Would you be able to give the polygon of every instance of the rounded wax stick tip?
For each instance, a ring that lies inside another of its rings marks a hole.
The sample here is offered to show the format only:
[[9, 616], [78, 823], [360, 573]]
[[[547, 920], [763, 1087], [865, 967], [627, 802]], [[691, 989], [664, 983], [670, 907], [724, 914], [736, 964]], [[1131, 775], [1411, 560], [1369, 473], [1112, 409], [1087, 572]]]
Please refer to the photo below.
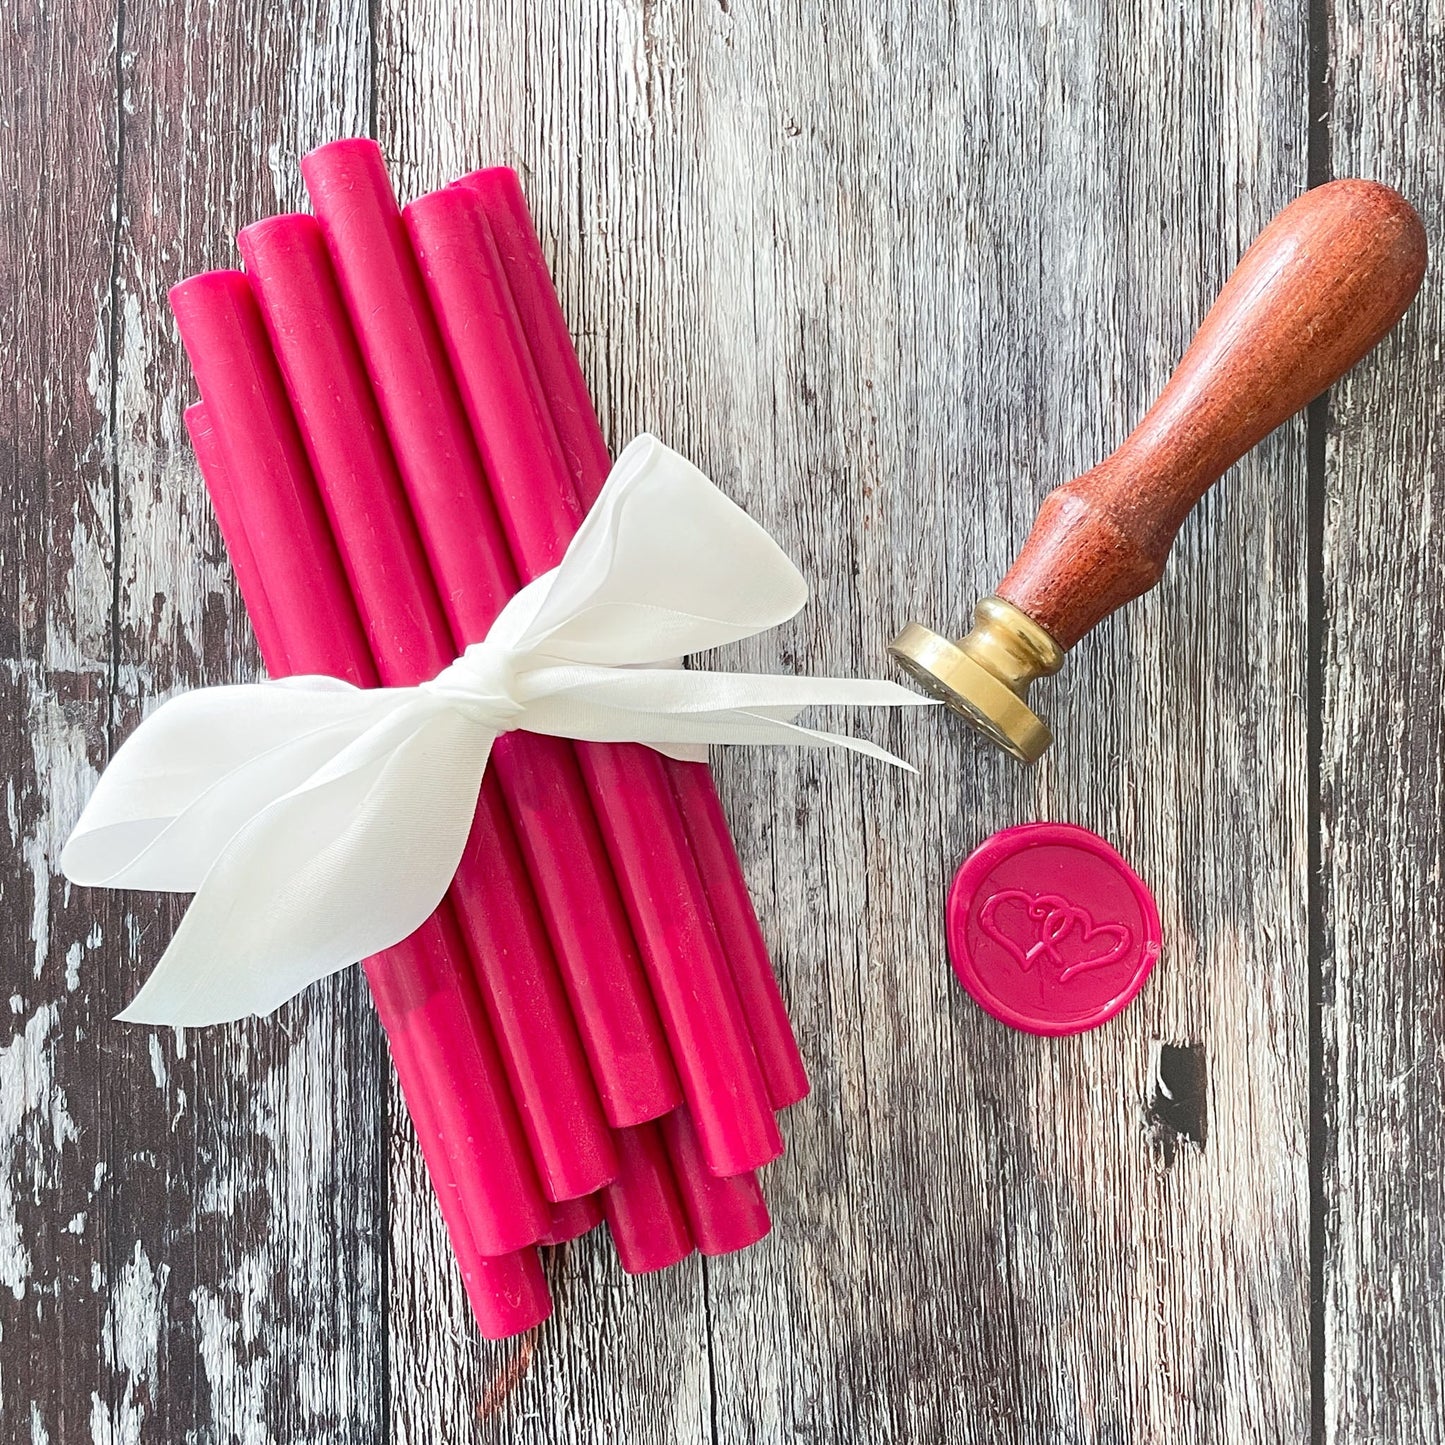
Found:
[[552, 1314], [552, 1301], [537, 1249], [529, 1248], [508, 1255], [478, 1258], [464, 1274], [464, 1284], [478, 1325], [484, 1337], [495, 1341], [509, 1338], [536, 1327]]
[[602, 1221], [603, 1213], [600, 1201], [595, 1193], [580, 1198], [554, 1203], [551, 1207], [551, 1215], [549, 1229], [540, 1242], [549, 1245], [557, 1245], [574, 1240], [587, 1233]]
[[237, 244], [249, 268], [251, 254], [258, 248], [273, 244], [282, 239], [287, 239], [301, 232], [320, 234], [320, 225], [316, 218], [309, 213], [293, 212], [268, 217], [243, 227], [237, 234]]
[[350, 138], [329, 143], [315, 149], [302, 158], [300, 166], [304, 183], [314, 200], [334, 194], [366, 192], [387, 198], [390, 210], [395, 208], [395, 194], [380, 146], [369, 138]]
[[[351, 139], [325, 144], [301, 159], [302, 178], [337, 262], [346, 290], [344, 257], [359, 266], [386, 265], [386, 246], [377, 251], [377, 228], [389, 234], [392, 250], [405, 244], [405, 235], [392, 183], [380, 147], [371, 140]], [[405, 306], [404, 299], [392, 296], [393, 304]]]
[[304, 175], [308, 166], [313, 168], [341, 162], [358, 163], [368, 166], [378, 165], [386, 167], [380, 144], [368, 137], [347, 137], [328, 142], [315, 148], [302, 157], [300, 164]]
[[651, 1273], [676, 1263], [692, 1253], [693, 1244], [662, 1136], [655, 1124], [617, 1132], [618, 1151], [623, 1165], [620, 1179], [602, 1192], [602, 1205], [621, 1267], [629, 1274]]
[[515, 170], [505, 166], [494, 166], [475, 170], [463, 175], [455, 182], [456, 186], [463, 187], [483, 194], [496, 196], [512, 194], [520, 196], [522, 192], [520, 179]]
[[[777, 1159], [784, 1153], [784, 1141], [775, 1116], [767, 1106], [766, 1092], [760, 1076], [754, 1092], [756, 1104], [745, 1113], [739, 1108], [728, 1111], [720, 1110], [714, 1101], [706, 1097], [690, 1097], [686, 1104], [692, 1114], [707, 1167], [717, 1177], [728, 1178], [745, 1174]], [[752, 1043], [745, 1039], [750, 1053]]]
[[248, 280], [241, 271], [233, 269], [219, 269], [200, 273], [185, 279], [170, 288], [167, 294], [173, 313], [181, 320], [199, 303], [212, 303], [222, 298], [235, 302], [253, 301]]
[[771, 1220], [756, 1172], [719, 1179], [706, 1167], [694, 1127], [685, 1109], [679, 1109], [663, 1120], [661, 1125], [693, 1238], [700, 1253], [715, 1256], [735, 1252], [758, 1242], [770, 1232]]

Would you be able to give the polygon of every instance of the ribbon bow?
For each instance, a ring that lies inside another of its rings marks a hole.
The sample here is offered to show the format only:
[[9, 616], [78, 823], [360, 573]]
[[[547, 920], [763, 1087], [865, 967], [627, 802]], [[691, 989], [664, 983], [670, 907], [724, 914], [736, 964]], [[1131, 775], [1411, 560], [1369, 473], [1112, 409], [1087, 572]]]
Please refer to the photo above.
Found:
[[717, 673], [679, 668], [679, 657], [755, 635], [792, 617], [808, 599], [804, 579], [769, 535], [684, 458], [646, 434], [626, 448], [559, 566], [517, 592], [486, 635], [435, 678], [416, 687], [361, 690], [334, 678], [313, 676], [197, 690], [164, 703], [118, 750], [60, 856], [66, 878], [84, 885], [194, 892], [195, 897], [155, 970], [120, 1019], [191, 1027], [272, 1011], [312, 982], [402, 940], [436, 910], [460, 864], [492, 743], [514, 728], [586, 740], [644, 742], [673, 757], [701, 759], [710, 743], [840, 746], [907, 768], [908, 764], [868, 742], [799, 726], [792, 720], [806, 705], [918, 705], [927, 699], [882, 681]]

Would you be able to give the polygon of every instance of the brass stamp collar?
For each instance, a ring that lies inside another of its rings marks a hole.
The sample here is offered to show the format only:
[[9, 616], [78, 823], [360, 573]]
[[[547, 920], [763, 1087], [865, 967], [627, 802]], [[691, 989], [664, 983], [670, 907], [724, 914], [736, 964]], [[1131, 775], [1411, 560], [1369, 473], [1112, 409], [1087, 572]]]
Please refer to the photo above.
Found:
[[956, 642], [916, 623], [908, 624], [889, 647], [890, 654], [924, 688], [1021, 761], [1035, 762], [1052, 743], [1052, 732], [1027, 704], [1028, 687], [1034, 679], [1057, 672], [1065, 655], [1055, 640], [1021, 611], [999, 597], [991, 596], [977, 604], [973, 629]]

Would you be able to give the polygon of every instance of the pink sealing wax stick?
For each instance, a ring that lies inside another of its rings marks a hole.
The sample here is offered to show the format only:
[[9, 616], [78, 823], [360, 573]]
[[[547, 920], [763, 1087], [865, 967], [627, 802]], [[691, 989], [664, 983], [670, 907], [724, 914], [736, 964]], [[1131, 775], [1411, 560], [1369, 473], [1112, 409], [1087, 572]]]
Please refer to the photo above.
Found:
[[[436, 1125], [408, 1101], [408, 1107], [473, 1315], [484, 1338], [500, 1341], [534, 1328], [551, 1315], [553, 1305], [537, 1249], [531, 1247], [492, 1257], [479, 1252]], [[409, 1036], [405, 1027], [387, 1029], [389, 1046], [398, 1075], [417, 1066], [408, 1053]]]
[[[551, 1314], [551, 1299], [535, 1248], [489, 1259], [479, 1254], [426, 1092], [414, 1088], [403, 1092], [473, 1313], [484, 1336], [498, 1341], [536, 1326]], [[184, 419], [208, 490], [266, 668], [273, 678], [289, 675], [281, 628], [260, 585], [260, 573], [223, 467], [219, 440], [200, 403], [186, 409]], [[403, 1021], [382, 1019], [399, 1079], [421, 1077]], [[568, 1206], [554, 1206], [548, 1237], [557, 1229], [556, 1209]], [[385, 988], [377, 990], [378, 1010], [382, 1013]]]
[[[323, 147], [303, 160], [303, 173], [322, 224], [431, 564], [459, 642], [480, 639], [518, 584], [415, 263], [378, 148], [369, 141], [344, 141]], [[643, 799], [609, 799], [608, 825], [625, 821], [627, 832], [608, 827], [613, 865], [643, 950], [672, 1053], [711, 1164], [720, 1172], [738, 1173], [777, 1156], [782, 1142], [750, 1047], [736, 1047], [740, 1027], [713, 961], [719, 950], [709, 922], [690, 903], [687, 868], [695, 872], [690, 853], [673, 849], [666, 818], [653, 815]], [[586, 811], [585, 792], [576, 805]]]
[[[531, 1247], [500, 1255], [484, 1255], [478, 1247], [444, 1142], [444, 1129], [438, 1124], [425, 1090], [408, 1094], [403, 1085], [403, 1092], [471, 1308], [481, 1333], [488, 1339], [501, 1340], [534, 1327], [549, 1316], [553, 1306], [536, 1248]], [[367, 971], [399, 1080], [420, 1074], [421, 1068], [412, 1051], [412, 1037], [403, 1012], [393, 1008], [386, 989], [387, 972], [367, 964]], [[539, 1242], [551, 1242], [545, 1233]]]
[[[584, 510], [591, 506], [610, 470], [611, 460], [518, 179], [511, 169], [495, 168], [470, 174], [459, 183], [478, 196], [497, 248], [579, 502]], [[808, 1095], [808, 1079], [710, 770], [705, 764], [663, 759], [708, 895], [709, 904], [730, 965], [773, 1106], [782, 1108]]]
[[701, 1255], [714, 1256], [735, 1252], [760, 1241], [769, 1231], [772, 1225], [758, 1177], [754, 1172], [727, 1178], [716, 1177], [706, 1167], [695, 1128], [685, 1107], [670, 1114], [659, 1122], [695, 1244]]
[[494, 1341], [504, 1340], [534, 1329], [552, 1314], [552, 1302], [538, 1250], [532, 1248], [494, 1257], [475, 1256], [470, 1270], [462, 1269], [464, 1286], [475, 1318], [484, 1337]]
[[[653, 987], [708, 1163], [718, 1174], [740, 1174], [782, 1151], [771, 1104], [694, 859], [659, 753], [639, 745], [579, 745], [577, 751], [615, 860], [626, 860], [617, 873], [652, 971]], [[526, 581], [555, 566], [581, 521], [581, 512], [478, 198], [462, 187], [425, 195], [406, 209], [406, 221], [515, 563]]]
[[[552, 1314], [552, 1302], [536, 1247], [530, 1247], [499, 1255], [485, 1255], [478, 1249], [437, 1124], [429, 1114], [429, 1102], [407, 1099], [407, 1104], [472, 1312], [485, 1339], [502, 1340], [535, 1327]], [[398, 1078], [418, 1068], [410, 1051], [410, 1034], [402, 1022], [382, 1020]]]
[[602, 1206], [621, 1266], [630, 1274], [650, 1273], [679, 1262], [694, 1251], [686, 1216], [658, 1124], [648, 1124], [618, 1132], [617, 1142], [622, 1168], [618, 1181], [601, 1192]]
[[184, 420], [218, 523], [265, 668], [272, 679], [291, 675], [282, 643], [282, 629], [260, 584], [260, 571], [245, 533], [231, 487], [223, 478], [223, 461], [219, 439], [201, 402], [185, 409]]
[[552, 1206], [550, 1227], [542, 1242], [549, 1245], [556, 1245], [572, 1241], [587, 1233], [602, 1221], [603, 1215], [599, 1196], [595, 1194], [556, 1203]]
[[[302, 166], [390, 439], [392, 450], [436, 577], [457, 650], [483, 636], [517, 586], [495, 522], [480, 493], [478, 466], [441, 353], [396, 207], [374, 144], [341, 141], [305, 157]], [[500, 737], [491, 758], [508, 798], [574, 1001], [576, 1015], [610, 1121], [619, 1125], [659, 1116], [677, 1104], [681, 1092], [571, 747], [560, 740], [516, 732]]]
[[[245, 487], [230, 487], [218, 512], [237, 518], [250, 544], [243, 556], [258, 567], [258, 577], [242, 586], [267, 596], [289, 670], [348, 678], [360, 686], [376, 685], [370, 655], [334, 550], [256, 304], [245, 278], [234, 271], [192, 277], [171, 290], [171, 303], [219, 443], [221, 483], [244, 476]], [[425, 1099], [443, 1141], [478, 1250], [487, 1255], [504, 1255], [538, 1240], [548, 1227], [548, 1213], [450, 908], [446, 903], [420, 930], [365, 965], [385, 1025], [407, 1035], [398, 1070], [405, 1094]], [[402, 1057], [414, 1060], [415, 1070], [402, 1075]]]
[[[438, 1123], [428, 1091], [419, 1090], [408, 1096], [404, 1085], [403, 1093], [473, 1313], [483, 1336], [499, 1341], [534, 1327], [549, 1316], [553, 1306], [536, 1248], [526, 1248], [499, 1255], [484, 1254], [478, 1246], [445, 1144], [445, 1128]], [[391, 971], [370, 959], [365, 966], [399, 1079], [423, 1075], [424, 1070], [412, 1051], [414, 1041], [405, 1010], [390, 995]], [[549, 1242], [545, 1233], [539, 1242]]]
[[[241, 231], [239, 243], [280, 367], [383, 686], [411, 686], [435, 676], [452, 660], [448, 627], [428, 571], [317, 222], [312, 216], [290, 215], [265, 220]], [[495, 775], [483, 779], [478, 819], [449, 895], [467, 941], [544, 1190], [554, 1201], [588, 1195], [616, 1176], [618, 1164], [607, 1125]]]
[[[406, 208], [406, 220], [501, 519], [523, 580], [556, 566], [581, 521], [581, 511], [487, 225], [477, 197], [462, 187], [421, 197]], [[665, 974], [654, 986], [664, 1018], [672, 1029], [710, 1033], [716, 1064], [711, 1079], [682, 1078], [690, 1108], [707, 1121], [705, 1099], [725, 1076], [747, 1084], [736, 1093], [740, 1105], [755, 1100], [763, 1112], [771, 1107], [727, 964], [705, 902], [705, 894], [660, 755], [641, 746], [592, 746], [578, 749], [605, 832], [627, 838], [642, 827], [644, 811], [652, 817], [659, 873], [685, 880], [686, 888], [672, 900], [673, 935], [655, 942], [656, 952], [690, 952], [693, 966], [682, 990], [673, 991]], [[650, 919], [663, 909], [658, 892], [638, 900], [633, 910]], [[717, 1164], [717, 1143], [710, 1139], [705, 1153]]]

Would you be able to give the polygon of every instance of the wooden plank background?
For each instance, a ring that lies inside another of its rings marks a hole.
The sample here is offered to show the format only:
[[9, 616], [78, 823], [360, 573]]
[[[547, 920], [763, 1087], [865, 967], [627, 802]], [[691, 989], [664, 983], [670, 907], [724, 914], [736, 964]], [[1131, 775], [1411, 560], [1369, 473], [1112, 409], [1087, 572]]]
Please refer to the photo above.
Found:
[[[1039, 769], [1020, 771], [938, 716], [876, 720], [874, 734], [920, 764], [916, 782], [843, 758], [737, 752], [718, 774], [816, 1085], [786, 1120], [789, 1154], [766, 1175], [775, 1233], [742, 1256], [629, 1280], [597, 1238], [554, 1254], [557, 1317], [530, 1342], [492, 1347], [475, 1338], [360, 979], [335, 978], [267, 1021], [183, 1035], [111, 1024], [177, 920], [171, 901], [70, 891], [55, 869], [59, 846], [112, 746], [171, 689], [257, 675], [255, 651], [179, 420], [193, 389], [163, 299], [175, 279], [233, 259], [240, 224], [301, 202], [297, 156], [336, 135], [375, 134], [408, 196], [488, 161], [523, 172], [612, 439], [649, 427], [692, 455], [798, 557], [816, 593], [802, 620], [723, 659], [762, 667], [882, 671], [884, 640], [909, 616], [953, 626], [999, 577], [1043, 493], [1114, 446], [1153, 394], [1249, 238], [1312, 179], [1359, 173], [1402, 185], [1437, 239], [1445, 126], [1445, 10], [1438, 0], [1153, 7], [704, 0], [62, 0], [0, 21], [0, 717], [9, 837], [0, 896], [0, 1439], [71, 1442], [838, 1441], [1445, 1441], [1442, 886], [1445, 439], [1439, 436], [1442, 293], [1434, 274], [1405, 327], [1331, 397], [1247, 458], [1186, 527], [1163, 587], [1086, 642], [1047, 698], [1061, 743]], [[996, 827], [1037, 817], [1076, 821], [1109, 835], [1155, 886], [1167, 932], [1165, 960], [1138, 1003], [1095, 1035], [1045, 1042], [991, 1024], [952, 982], [942, 940], [942, 894], [959, 858]], [[1161, 1052], [1199, 1086], [1193, 1118], [1151, 1108], [1151, 1063]]]

